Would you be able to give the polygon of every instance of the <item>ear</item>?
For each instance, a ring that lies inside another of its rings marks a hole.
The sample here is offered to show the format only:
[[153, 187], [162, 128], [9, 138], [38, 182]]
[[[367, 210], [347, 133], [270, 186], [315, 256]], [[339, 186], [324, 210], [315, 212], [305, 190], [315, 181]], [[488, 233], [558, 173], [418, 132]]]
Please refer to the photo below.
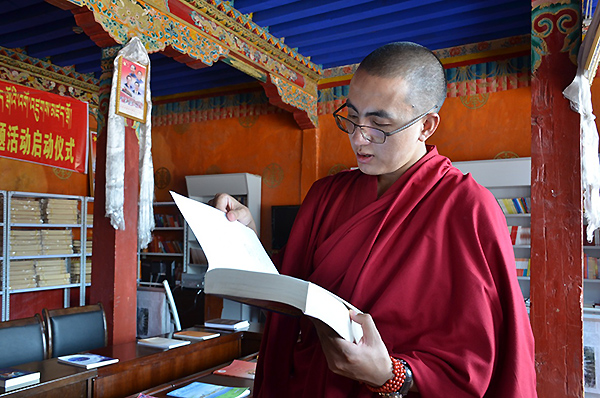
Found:
[[424, 143], [429, 137], [431, 137], [436, 130], [438, 126], [440, 121], [440, 117], [438, 113], [430, 113], [423, 118], [422, 123], [421, 133], [418, 139]]

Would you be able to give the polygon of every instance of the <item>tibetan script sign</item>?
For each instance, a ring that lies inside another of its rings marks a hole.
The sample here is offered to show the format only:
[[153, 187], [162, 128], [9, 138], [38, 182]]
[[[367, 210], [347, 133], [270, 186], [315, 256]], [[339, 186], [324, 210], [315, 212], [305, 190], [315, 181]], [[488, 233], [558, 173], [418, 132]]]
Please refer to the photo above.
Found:
[[70, 98], [18, 85], [0, 81], [0, 156], [20, 160], [36, 163], [83, 173], [87, 173], [88, 149], [88, 107], [87, 103]]

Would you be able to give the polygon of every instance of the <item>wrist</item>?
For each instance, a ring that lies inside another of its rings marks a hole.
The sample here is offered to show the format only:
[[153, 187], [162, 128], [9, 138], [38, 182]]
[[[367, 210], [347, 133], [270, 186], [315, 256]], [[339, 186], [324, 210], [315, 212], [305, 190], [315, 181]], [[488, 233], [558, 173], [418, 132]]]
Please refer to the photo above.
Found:
[[407, 363], [403, 360], [390, 357], [392, 364], [392, 377], [387, 380], [384, 384], [379, 387], [374, 387], [367, 384], [366, 386], [370, 391], [378, 393], [380, 396], [401, 398], [406, 395], [412, 386], [413, 382], [413, 377], [412, 370]]

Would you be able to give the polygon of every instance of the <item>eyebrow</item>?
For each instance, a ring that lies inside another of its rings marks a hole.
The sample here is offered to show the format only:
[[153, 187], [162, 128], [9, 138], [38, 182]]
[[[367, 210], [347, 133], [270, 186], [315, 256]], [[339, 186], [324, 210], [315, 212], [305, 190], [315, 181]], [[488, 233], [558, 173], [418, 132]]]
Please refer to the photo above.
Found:
[[[379, 117], [392, 120], [396, 118], [388, 112], [384, 110], [375, 110], [377, 111], [373, 111], [366, 113], [365, 117], [370, 117], [372, 116]], [[356, 113], [360, 113], [354, 105], [348, 100], [347, 99], [346, 106], [349, 108], [353, 109]]]

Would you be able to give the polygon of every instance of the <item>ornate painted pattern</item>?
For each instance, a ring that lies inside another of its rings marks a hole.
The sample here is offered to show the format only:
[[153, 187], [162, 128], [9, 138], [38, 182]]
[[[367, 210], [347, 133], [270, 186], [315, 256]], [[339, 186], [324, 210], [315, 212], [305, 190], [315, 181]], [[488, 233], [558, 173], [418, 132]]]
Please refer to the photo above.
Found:
[[580, 4], [567, 0], [563, 0], [558, 2], [534, 2], [534, 6], [532, 10], [532, 26], [531, 43], [532, 65], [532, 73], [535, 73], [541, 63], [542, 58], [548, 54], [548, 45], [545, 40], [555, 28], [565, 37], [560, 52], [567, 52], [572, 62], [577, 65], [577, 55], [579, 50], [580, 38]]
[[294, 64], [300, 68], [304, 67], [309, 71], [314, 72], [319, 75], [323, 73], [320, 66], [311, 62], [309, 57], [304, 57], [297, 52], [297, 49], [285, 45], [283, 37], [280, 39], [273, 36], [269, 33], [268, 28], [261, 27], [252, 21], [252, 14], [243, 14], [233, 7], [234, 1], [210, 0], [182, 0], [205, 12], [208, 16], [230, 28], [244, 38], [271, 53], [275, 50], [279, 50], [282, 58], [286, 64]]
[[270, 104], [266, 95], [263, 91], [253, 92], [233, 95], [205, 98], [162, 104], [153, 104], [152, 121], [153, 126], [173, 125], [231, 118], [241, 118], [240, 123], [245, 123], [249, 120], [254, 119], [261, 115], [285, 112], [283, 110]]
[[489, 98], [490, 93], [481, 93], [483, 94], [478, 94], [467, 96], [461, 96], [460, 98], [461, 102], [466, 108], [471, 109], [477, 109], [483, 107], [487, 102]]
[[207, 34], [222, 42], [225, 42], [229, 48], [244, 56], [252, 62], [261, 65], [267, 70], [278, 73], [290, 81], [302, 84], [304, 79], [298, 74], [288, 67], [283, 63], [276, 60], [252, 45], [242, 39], [238, 36], [228, 31], [213, 21], [192, 10], [191, 17], [197, 27]]
[[508, 49], [521, 46], [529, 46], [530, 42], [530, 39], [529, 35], [522, 35], [520, 36], [516, 36], [489, 41], [480, 42], [466, 45], [436, 50], [434, 52], [441, 60], [461, 56], [476, 56], [484, 52], [492, 52], [504, 49]]
[[85, 74], [80, 74], [68, 68], [63, 68], [49, 63], [6, 48], [0, 47], [0, 79], [29, 87], [64, 96], [69, 96], [88, 103], [93, 107], [98, 106], [98, 81], [89, 75]]
[[279, 95], [284, 103], [291, 105], [295, 108], [300, 109], [306, 112], [313, 123], [314, 126], [318, 126], [317, 109], [317, 97], [313, 96], [297, 87], [275, 76], [271, 75], [271, 81], [277, 88]]
[[529, 56], [462, 66], [454, 68], [446, 69], [446, 75], [448, 82], [448, 97], [469, 96], [477, 94], [494, 92], [529, 86], [530, 82], [530, 78], [529, 74], [530, 66]]
[[[530, 86], [530, 56], [523, 56], [510, 59], [475, 64], [446, 69], [446, 75], [448, 82], [447, 97], [476, 97], [464, 100], [472, 106], [474, 98], [484, 98], [483, 94]], [[349, 85], [344, 85], [320, 90], [318, 100], [318, 115], [329, 114], [343, 104], [348, 94]]]
[[284, 171], [282, 167], [277, 163], [271, 163], [263, 169], [262, 177], [262, 181], [266, 187], [271, 188], [275, 188], [280, 185], [284, 178]]
[[214, 40], [200, 35], [197, 31], [188, 27], [170, 15], [147, 5], [140, 1], [132, 0], [113, 1], [109, 0], [69, 0], [74, 3], [86, 7], [92, 11], [97, 22], [120, 44], [125, 44], [132, 36], [138, 36], [146, 48], [150, 53], [164, 50], [167, 45], [172, 47], [181, 52], [210, 66], [220, 58], [228, 54], [229, 50]]

